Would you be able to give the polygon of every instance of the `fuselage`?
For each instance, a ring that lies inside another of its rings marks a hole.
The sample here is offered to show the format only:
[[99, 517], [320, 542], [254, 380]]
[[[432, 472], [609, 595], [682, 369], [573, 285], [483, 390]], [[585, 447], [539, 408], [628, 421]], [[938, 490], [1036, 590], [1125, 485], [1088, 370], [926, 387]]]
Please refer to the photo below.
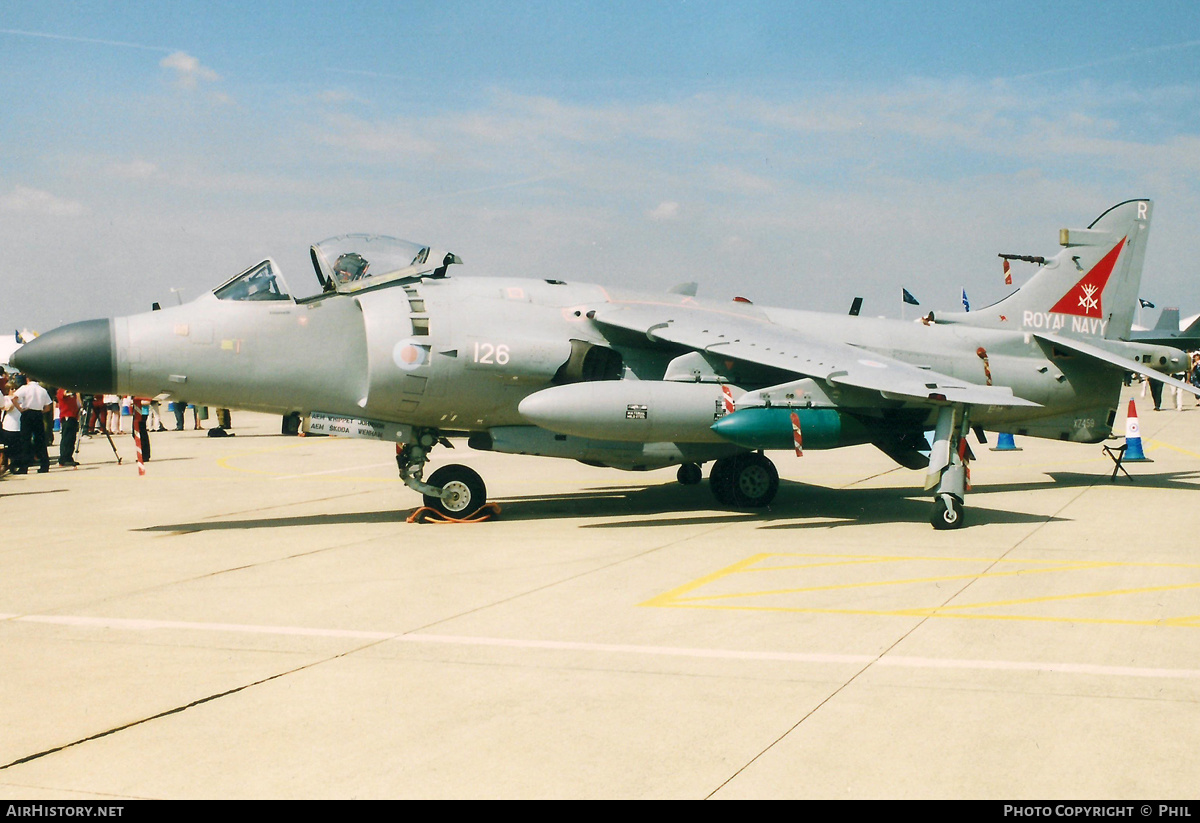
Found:
[[[286, 414], [324, 412], [465, 432], [526, 424], [517, 410], [521, 399], [548, 386], [600, 377], [660, 381], [678, 353], [632, 335], [614, 335], [589, 319], [588, 313], [605, 304], [622, 303], [681, 306], [714, 314], [745, 314], [807, 334], [838, 341], [966, 381], [1010, 386], [1017, 396], [1038, 403], [1041, 408], [982, 408], [972, 411], [973, 425], [1085, 442], [1107, 437], [1116, 408], [1120, 374], [1047, 346], [1026, 332], [830, 314], [702, 300], [674, 294], [616, 293], [599, 286], [530, 279], [451, 277], [390, 286], [351, 295], [334, 293], [307, 299], [243, 300], [206, 295], [182, 306], [115, 319], [112, 326], [117, 392], [141, 396], [167, 395], [190, 402]], [[730, 363], [728, 378], [747, 390], [787, 376]], [[581, 362], [592, 349], [607, 353], [608, 371], [588, 376]]]

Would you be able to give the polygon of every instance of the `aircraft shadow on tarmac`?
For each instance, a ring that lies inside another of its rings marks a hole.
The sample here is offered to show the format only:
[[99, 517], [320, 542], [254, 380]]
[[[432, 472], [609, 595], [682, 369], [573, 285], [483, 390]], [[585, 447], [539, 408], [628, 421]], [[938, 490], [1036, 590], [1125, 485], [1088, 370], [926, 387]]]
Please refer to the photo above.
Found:
[[[613, 517], [611, 521], [588, 524], [582, 528], [614, 528], [717, 524], [744, 521], [759, 521], [764, 529], [827, 528], [833, 526], [893, 522], [924, 522], [929, 518], [930, 500], [920, 489], [900, 488], [865, 489], [838, 489], [781, 480], [779, 492], [769, 508], [750, 510], [720, 509], [705, 486], [687, 488], [671, 483], [655, 486], [596, 489], [574, 494], [501, 499], [504, 519], [517, 520], [574, 517]], [[1055, 518], [969, 506], [967, 525], [995, 522], [1043, 522]], [[687, 515], [663, 519], [662, 515], [672, 513]]]
[[156, 532], [181, 534], [212, 531], [333, 525], [358, 525], [376, 523], [405, 523], [409, 513], [408, 509], [394, 511], [372, 511], [350, 512], [267, 518], [163, 524], [136, 529], [141, 532]]
[[[612, 518], [603, 522], [585, 524], [582, 528], [614, 528], [717, 524], [750, 521], [762, 522], [763, 528], [792, 529], [892, 522], [924, 522], [929, 515], [930, 499], [918, 486], [879, 488], [832, 488], [784, 480], [771, 507], [755, 510], [719, 509], [705, 483], [687, 487], [671, 481], [657, 484], [597, 486], [570, 493], [500, 497], [501, 520], [516, 521], [580, 518]], [[1135, 475], [1132, 482], [1121, 475], [1113, 482], [1109, 475], [1052, 471], [1044, 482], [994, 483], [974, 486], [967, 500], [967, 527], [986, 524], [1055, 522], [1069, 518], [986, 507], [972, 502], [971, 495], [1111, 485], [1160, 489], [1194, 489], [1200, 486], [1200, 470]], [[329, 513], [280, 517], [163, 524], [138, 529], [145, 532], [182, 533], [247, 529], [405, 522], [412, 509]]]
[[[499, 498], [505, 520], [593, 517], [614, 517], [612, 522], [589, 524], [584, 528], [716, 524], [742, 520], [761, 520], [766, 528], [801, 528], [891, 522], [923, 522], [929, 515], [930, 497], [917, 486], [909, 488], [831, 488], [783, 480], [776, 498], [768, 508], [757, 510], [723, 510], [714, 502], [705, 483], [687, 488], [671, 482], [655, 485], [598, 487], [575, 493]], [[1042, 482], [976, 484], [967, 498], [967, 526], [992, 523], [1053, 522], [1066, 518], [984, 507], [972, 499], [973, 495], [1115, 484], [1125, 486], [1160, 489], [1196, 489], [1200, 483], [1200, 470], [1134, 475], [1132, 481], [1121, 475], [1113, 482], [1109, 475], [1051, 471]], [[692, 512], [691, 516], [662, 519], [663, 514]]]
[[46, 494], [50, 494], [66, 492], [68, 489], [52, 489], [25, 491], [10, 492], [5, 489], [0, 489], [0, 497], [11, 497]]

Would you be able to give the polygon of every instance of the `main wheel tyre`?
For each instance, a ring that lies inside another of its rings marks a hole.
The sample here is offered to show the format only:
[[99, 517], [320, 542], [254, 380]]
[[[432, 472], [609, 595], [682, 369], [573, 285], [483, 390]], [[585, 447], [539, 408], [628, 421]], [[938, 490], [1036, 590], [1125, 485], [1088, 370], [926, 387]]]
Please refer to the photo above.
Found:
[[733, 480], [733, 464], [737, 458], [727, 457], [716, 460], [711, 467], [709, 475], [709, 483], [711, 492], [718, 503], [723, 506], [729, 506], [734, 504]]
[[759, 508], [768, 506], [777, 493], [779, 485], [778, 473], [771, 460], [759, 453], [751, 453], [737, 457], [731, 471], [732, 479], [732, 503], [739, 508]]
[[940, 495], [935, 499], [931, 516], [931, 523], [935, 529], [943, 530], [961, 528], [964, 522], [962, 502], [950, 495]]
[[424, 496], [425, 505], [435, 509], [441, 513], [450, 517], [463, 517], [473, 513], [486, 503], [486, 486], [478, 473], [466, 466], [454, 464], [438, 468], [428, 479], [429, 484], [440, 488], [447, 493], [447, 497]]

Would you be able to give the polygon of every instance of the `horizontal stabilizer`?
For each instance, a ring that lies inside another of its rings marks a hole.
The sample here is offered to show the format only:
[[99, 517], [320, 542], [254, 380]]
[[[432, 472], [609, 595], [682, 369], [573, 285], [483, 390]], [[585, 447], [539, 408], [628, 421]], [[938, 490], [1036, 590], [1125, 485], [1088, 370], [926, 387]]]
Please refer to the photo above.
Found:
[[1112, 353], [1098, 347], [1073, 338], [1068, 338], [1057, 335], [1037, 333], [1033, 337], [1051, 344], [1106, 363], [1127, 372], [1131, 372], [1176, 388], [1185, 390], [1200, 397], [1200, 388], [1191, 385], [1157, 371], [1148, 365]]

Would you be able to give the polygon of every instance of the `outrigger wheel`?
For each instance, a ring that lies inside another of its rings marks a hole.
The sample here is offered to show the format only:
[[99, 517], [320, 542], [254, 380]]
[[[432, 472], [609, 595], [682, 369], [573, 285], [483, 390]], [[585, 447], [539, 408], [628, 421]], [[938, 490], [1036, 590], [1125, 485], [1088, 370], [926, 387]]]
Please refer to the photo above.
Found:
[[962, 501], [950, 494], [940, 494], [935, 497], [931, 518], [931, 523], [935, 529], [943, 530], [961, 528], [964, 522], [964, 509]]
[[451, 464], [442, 467], [433, 472], [426, 482], [430, 485], [441, 488], [447, 496], [439, 497], [427, 494], [423, 496], [425, 505], [451, 518], [460, 518], [472, 514], [485, 504], [487, 497], [485, 483], [479, 474], [469, 467], [458, 464]]
[[702, 471], [699, 465], [695, 463], [682, 463], [677, 470], [677, 478], [678, 482], [684, 485], [694, 485], [700, 483], [702, 479]]

